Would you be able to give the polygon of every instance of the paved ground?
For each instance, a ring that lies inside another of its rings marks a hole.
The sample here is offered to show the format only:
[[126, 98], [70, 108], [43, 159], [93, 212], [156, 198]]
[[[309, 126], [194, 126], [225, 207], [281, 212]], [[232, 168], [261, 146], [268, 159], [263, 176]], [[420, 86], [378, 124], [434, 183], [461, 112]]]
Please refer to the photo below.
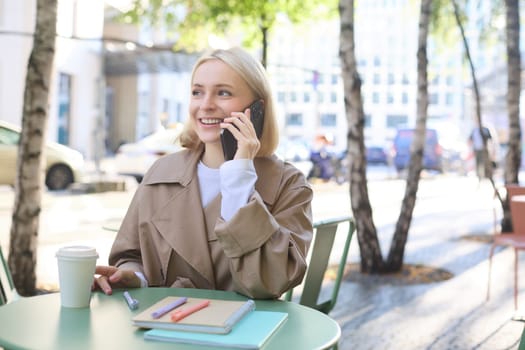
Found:
[[[512, 320], [513, 316], [523, 313], [514, 311], [513, 296], [513, 253], [511, 249], [499, 249], [494, 257], [490, 300], [486, 301], [489, 244], [462, 238], [469, 235], [492, 234], [493, 214], [490, 205], [486, 205], [491, 190], [489, 184], [473, 185], [468, 180], [457, 195], [469, 199], [461, 204], [450, 203], [450, 210], [415, 219], [411, 229], [405, 257], [406, 263], [419, 263], [448, 270], [454, 274], [453, 278], [442, 282], [414, 285], [399, 285], [382, 282], [380, 278], [360, 278], [358, 282], [345, 281], [342, 285], [338, 302], [331, 316], [338, 321], [342, 329], [341, 349], [491, 349], [517, 349], [524, 323]], [[358, 261], [357, 241], [353, 240], [352, 260]], [[521, 305], [525, 311], [525, 298], [521, 297]], [[525, 264], [522, 257], [521, 266]]]

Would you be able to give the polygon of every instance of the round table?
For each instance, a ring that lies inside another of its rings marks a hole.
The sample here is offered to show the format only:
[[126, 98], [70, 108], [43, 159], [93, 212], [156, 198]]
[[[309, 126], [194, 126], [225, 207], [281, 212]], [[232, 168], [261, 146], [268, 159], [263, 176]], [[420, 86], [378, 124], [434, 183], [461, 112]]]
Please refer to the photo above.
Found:
[[[210, 349], [209, 347], [144, 340], [143, 335], [145, 330], [133, 326], [131, 322], [132, 317], [166, 296], [183, 296], [214, 299], [245, 300], [244, 296], [231, 292], [191, 289], [167, 288], [142, 288], [129, 290], [130, 294], [140, 302], [140, 307], [133, 311], [128, 308], [121, 291], [115, 291], [113, 295], [108, 296], [100, 292], [93, 292], [90, 308], [76, 309], [60, 307], [60, 293], [23, 298], [0, 307], [0, 345], [8, 349], [50, 349], [54, 350], [67, 349], [109, 349], [113, 350], [126, 349]], [[321, 312], [295, 303], [278, 300], [256, 300], [256, 310], [288, 312], [288, 319], [272, 336], [264, 346], [263, 350], [276, 349], [320, 349], [334, 347], [340, 338], [341, 331], [337, 322]]]

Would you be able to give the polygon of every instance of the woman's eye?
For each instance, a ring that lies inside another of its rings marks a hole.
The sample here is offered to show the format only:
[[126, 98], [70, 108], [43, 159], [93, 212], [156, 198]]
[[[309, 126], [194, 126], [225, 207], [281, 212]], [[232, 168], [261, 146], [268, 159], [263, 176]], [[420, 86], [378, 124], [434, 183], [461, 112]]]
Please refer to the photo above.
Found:
[[197, 90], [193, 90], [192, 92], [192, 96], [197, 96], [201, 94], [201, 91]]
[[220, 96], [231, 96], [231, 93], [228, 91], [224, 90], [220, 90], [218, 94]]

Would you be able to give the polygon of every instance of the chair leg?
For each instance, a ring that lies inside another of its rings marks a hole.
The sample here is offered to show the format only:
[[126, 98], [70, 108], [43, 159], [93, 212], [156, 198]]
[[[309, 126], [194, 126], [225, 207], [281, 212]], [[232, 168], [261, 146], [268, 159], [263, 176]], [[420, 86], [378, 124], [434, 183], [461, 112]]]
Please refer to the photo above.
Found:
[[494, 244], [492, 244], [490, 249], [489, 256], [489, 265], [487, 289], [486, 300], [487, 302], [490, 298], [490, 283], [491, 279], [492, 261], [493, 255], [496, 245]]
[[514, 298], [515, 310], [519, 309], [518, 308], [518, 249], [516, 248], [514, 248], [515, 261], [514, 262]]

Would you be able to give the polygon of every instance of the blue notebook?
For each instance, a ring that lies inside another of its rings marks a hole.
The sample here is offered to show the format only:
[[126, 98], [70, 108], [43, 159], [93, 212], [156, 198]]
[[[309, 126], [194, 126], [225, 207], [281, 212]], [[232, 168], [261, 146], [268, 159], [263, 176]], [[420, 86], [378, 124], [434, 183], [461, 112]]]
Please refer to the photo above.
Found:
[[149, 330], [144, 333], [144, 338], [148, 340], [153, 340], [178, 343], [182, 343], [204, 345], [218, 347], [248, 349], [260, 349], [279, 327], [287, 319], [288, 314], [283, 312], [263, 311], [255, 310], [246, 315], [235, 325], [230, 333], [224, 334], [217, 334], [196, 332], [178, 331], [159, 329], [153, 329]]

